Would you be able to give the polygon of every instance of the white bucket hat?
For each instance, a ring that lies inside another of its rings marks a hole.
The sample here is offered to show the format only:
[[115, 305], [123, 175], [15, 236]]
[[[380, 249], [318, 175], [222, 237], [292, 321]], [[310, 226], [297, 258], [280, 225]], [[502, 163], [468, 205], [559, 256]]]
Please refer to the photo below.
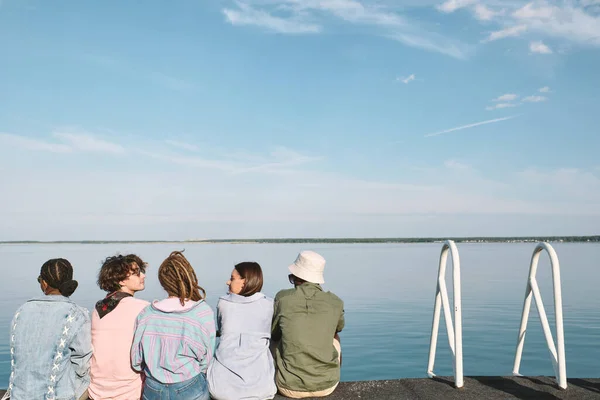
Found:
[[308, 282], [320, 284], [324, 283], [323, 273], [326, 262], [322, 256], [313, 251], [301, 251], [297, 257], [294, 263], [288, 267], [292, 274]]

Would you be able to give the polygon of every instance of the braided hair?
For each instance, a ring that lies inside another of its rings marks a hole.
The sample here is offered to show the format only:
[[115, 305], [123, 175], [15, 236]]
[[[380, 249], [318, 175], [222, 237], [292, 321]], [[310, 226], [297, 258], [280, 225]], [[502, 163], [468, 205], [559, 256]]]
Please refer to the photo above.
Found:
[[199, 301], [205, 299], [206, 295], [205, 290], [198, 285], [198, 281], [194, 269], [181, 251], [173, 251], [162, 263], [159, 268], [158, 273], [159, 282], [169, 296], [179, 297], [182, 307], [185, 303], [185, 300]]
[[72, 279], [73, 277], [73, 268], [71, 264], [68, 260], [61, 258], [47, 260], [42, 266], [40, 272], [40, 278], [46, 282], [51, 288], [58, 289], [62, 296], [68, 297], [73, 294], [78, 286], [78, 282]]

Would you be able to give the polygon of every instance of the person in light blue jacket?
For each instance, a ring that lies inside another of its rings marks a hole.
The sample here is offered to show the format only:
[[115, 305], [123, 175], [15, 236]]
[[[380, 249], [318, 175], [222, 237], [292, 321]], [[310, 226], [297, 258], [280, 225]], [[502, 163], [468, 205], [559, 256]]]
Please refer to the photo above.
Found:
[[271, 327], [273, 312], [273, 300], [260, 292], [263, 285], [263, 276], [260, 264], [253, 262], [244, 262], [236, 265], [227, 284], [229, 288], [229, 294], [220, 298], [217, 307], [217, 323], [220, 333], [220, 341], [207, 373], [209, 389], [212, 398], [218, 400], [261, 400], [272, 399], [277, 391], [274, 380], [275, 370], [273, 358], [269, 348]]
[[91, 334], [91, 324], [88, 310], [73, 303], [68, 297], [74, 292], [78, 285], [77, 281], [73, 280], [73, 268], [67, 259], [52, 259], [43, 264], [38, 279], [43, 296], [28, 301], [17, 310], [12, 321], [10, 334], [11, 372], [8, 389], [5, 397], [14, 400], [70, 400], [87, 399], [87, 388], [89, 384], [90, 359], [92, 355]]

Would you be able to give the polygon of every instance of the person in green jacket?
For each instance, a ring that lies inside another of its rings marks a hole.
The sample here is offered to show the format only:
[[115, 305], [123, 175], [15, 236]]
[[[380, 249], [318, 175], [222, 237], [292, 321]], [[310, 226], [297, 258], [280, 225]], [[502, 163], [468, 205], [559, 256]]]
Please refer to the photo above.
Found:
[[293, 264], [289, 266], [290, 273], [289, 280], [294, 285], [293, 289], [282, 290], [275, 296], [272, 330], [272, 339], [275, 343], [274, 355], [276, 366], [275, 382], [281, 395], [292, 398], [323, 397], [329, 395], [335, 390], [340, 380], [341, 356], [341, 346], [338, 334], [344, 327], [344, 308], [343, 301], [333, 293], [323, 291], [320, 285], [324, 283], [323, 273], [326, 262], [322, 256], [312, 251], [302, 251]]

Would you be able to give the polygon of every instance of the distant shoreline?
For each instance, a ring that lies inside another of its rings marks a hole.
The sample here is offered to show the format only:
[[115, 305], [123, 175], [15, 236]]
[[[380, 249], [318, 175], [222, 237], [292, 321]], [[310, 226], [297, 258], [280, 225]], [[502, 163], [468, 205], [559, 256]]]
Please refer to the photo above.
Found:
[[271, 238], [257, 239], [215, 239], [169, 240], [94, 240], [72, 241], [0, 241], [0, 245], [13, 244], [184, 244], [188, 243], [207, 244], [291, 244], [298, 243], [321, 244], [366, 244], [389, 243], [438, 243], [447, 240], [452, 240], [458, 243], [513, 243], [536, 242], [558, 242], [575, 243], [600, 242], [600, 235], [593, 236], [538, 236], [516, 237], [461, 237], [417, 238], [285, 238], [275, 239]]

